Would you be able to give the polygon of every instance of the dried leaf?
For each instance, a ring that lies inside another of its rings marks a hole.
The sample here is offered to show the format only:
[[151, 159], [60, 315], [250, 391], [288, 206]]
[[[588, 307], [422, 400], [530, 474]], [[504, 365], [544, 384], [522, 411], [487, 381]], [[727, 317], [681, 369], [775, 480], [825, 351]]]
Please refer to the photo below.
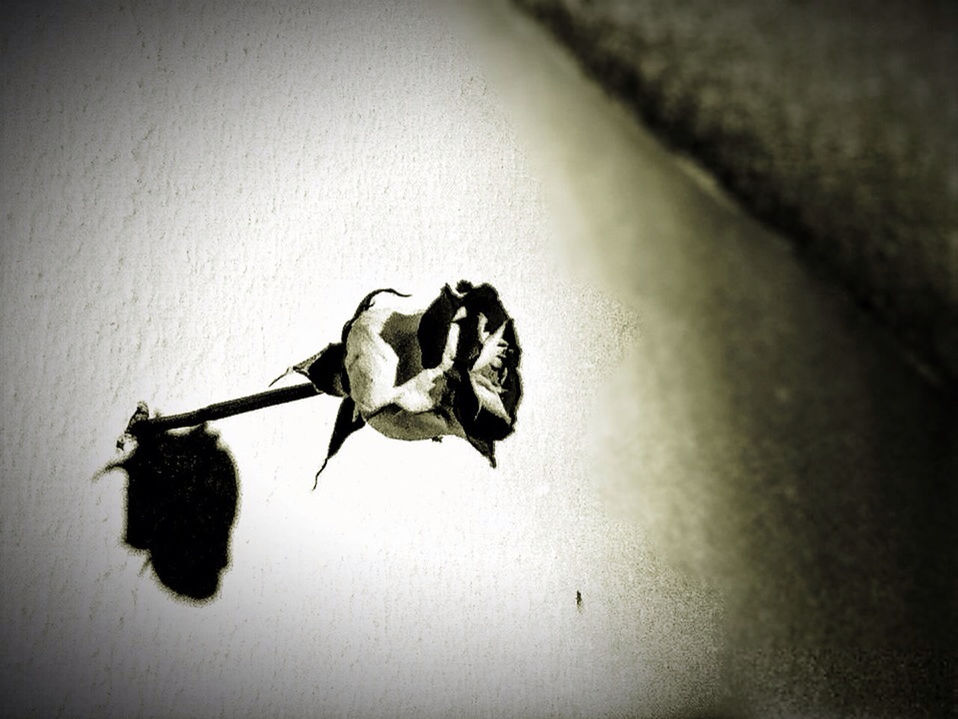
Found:
[[348, 436], [365, 426], [365, 423], [356, 410], [355, 404], [350, 397], [346, 397], [340, 405], [335, 422], [326, 457], [322, 465], [316, 474], [315, 489], [318, 482], [318, 478], [327, 465], [329, 461], [340, 449]]

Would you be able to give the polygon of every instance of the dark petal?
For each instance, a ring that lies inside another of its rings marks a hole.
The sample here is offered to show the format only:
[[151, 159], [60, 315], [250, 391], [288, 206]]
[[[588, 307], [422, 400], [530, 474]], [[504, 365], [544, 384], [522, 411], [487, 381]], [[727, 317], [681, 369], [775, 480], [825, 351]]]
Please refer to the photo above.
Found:
[[[514, 432], [516, 404], [505, 402], [509, 398], [505, 392], [502, 396], [504, 407], [510, 414], [512, 420], [508, 421], [484, 409], [469, 385], [465, 385], [456, 392], [455, 415], [470, 439], [486, 441], [497, 441], [505, 438]], [[520, 393], [516, 392], [511, 395], [517, 398]], [[517, 380], [512, 380], [517, 384]]]
[[[463, 381], [456, 383], [454, 406], [455, 415], [472, 441], [498, 441], [513, 433], [519, 404], [522, 396], [522, 387], [519, 369], [521, 354], [513, 320], [506, 312], [495, 289], [491, 285], [483, 284], [467, 293], [462, 302], [467, 310], [468, 318], [462, 322], [459, 356], [464, 359]], [[483, 408], [467, 377], [469, 368], [479, 354], [480, 348], [477, 326], [479, 312], [487, 317], [486, 331], [495, 332], [504, 322], [503, 338], [509, 346], [505, 353], [501, 375], [502, 390], [500, 398], [510, 420], [504, 419]]]
[[438, 297], [428, 307], [420, 320], [417, 335], [422, 357], [422, 368], [429, 369], [437, 367], [441, 362], [449, 330], [453, 317], [460, 307], [460, 301], [446, 285]]
[[501, 324], [509, 318], [499, 298], [498, 293], [491, 285], [485, 283], [473, 289], [466, 294], [462, 301], [469, 315], [484, 314], [487, 319], [487, 330], [493, 332], [498, 329]]

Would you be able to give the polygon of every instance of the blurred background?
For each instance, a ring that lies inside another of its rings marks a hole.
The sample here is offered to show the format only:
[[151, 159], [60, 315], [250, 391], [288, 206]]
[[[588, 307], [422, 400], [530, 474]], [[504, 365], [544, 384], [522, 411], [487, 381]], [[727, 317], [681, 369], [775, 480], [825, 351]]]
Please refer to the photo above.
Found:
[[[777, 108], [781, 57], [807, 58], [810, 93], [834, 73], [853, 107], [871, 108], [845, 73], [848, 19], [838, 11], [816, 16], [811, 3], [782, 4], [778, 24], [741, 4], [700, 16], [694, 4], [535, 3], [536, 14], [573, 43], [589, 72], [531, 15], [506, 2], [166, 6], [142, 2], [93, 8], [5, 6], [2, 27], [2, 256], [0, 603], [1, 714], [15, 716], [558, 716], [715, 717], [944, 716], [955, 709], [955, 420], [947, 371], [954, 346], [954, 230], [941, 230], [956, 185], [946, 151], [956, 135], [894, 120], [893, 152], [868, 144], [869, 168], [926, 168], [864, 186], [827, 162], [850, 114], [827, 93], [805, 102], [797, 84], [785, 106], [811, 134], [788, 134], [789, 161], [759, 161], [748, 108]], [[318, 397], [215, 423], [237, 469], [239, 496], [227, 565], [214, 598], [193, 602], [168, 590], [124, 539], [126, 476], [120, 469], [101, 474], [139, 399], [168, 414], [260, 390], [283, 369], [325, 347], [369, 290], [387, 285], [428, 298], [455, 279], [492, 282], [517, 323], [525, 391], [516, 434], [501, 444], [495, 471], [465, 442], [401, 443], [365, 430], [351, 437], [312, 490], [338, 404]], [[860, 192], [868, 217], [900, 227], [882, 196], [926, 198], [902, 211], [935, 232], [883, 241], [900, 252], [874, 272], [868, 231], [838, 235], [855, 262], [830, 262], [829, 243], [770, 229], [768, 213], [714, 164], [727, 146], [759, 187], [785, 194], [815, 217], [832, 217], [834, 198]], [[594, 81], [617, 77], [588, 59], [589, 38], [652, 59], [678, 77], [715, 67], [703, 127], [736, 128], [734, 142], [717, 130], [698, 162], [674, 150], [696, 146], [668, 98], [697, 97], [697, 85], [659, 95], [645, 89], [621, 102]], [[892, 68], [937, 88], [949, 48], [934, 22], [952, 15], [930, 3], [861, 21], [865, 44], [916, 27]], [[954, 115], [953, 95], [941, 94], [918, 119]], [[890, 108], [913, 107], [895, 83], [875, 90]], [[666, 37], [651, 56], [640, 53], [643, 31]], [[864, 310], [860, 286], [889, 298]], [[863, 284], [847, 283], [847, 268], [861, 265]], [[810, 192], [819, 183], [835, 189], [831, 200]]]
[[958, 6], [946, 0], [901, 1], [853, 0], [836, 4], [820, 0], [734, 0], [717, 4], [703, 1], [517, 0], [516, 4], [545, 23], [604, 87], [621, 99], [670, 146], [695, 158], [756, 216], [786, 234], [815, 269], [846, 289], [859, 305], [888, 329], [919, 368], [935, 381], [953, 386], [958, 378], [958, 100], [950, 68], [958, 64]]

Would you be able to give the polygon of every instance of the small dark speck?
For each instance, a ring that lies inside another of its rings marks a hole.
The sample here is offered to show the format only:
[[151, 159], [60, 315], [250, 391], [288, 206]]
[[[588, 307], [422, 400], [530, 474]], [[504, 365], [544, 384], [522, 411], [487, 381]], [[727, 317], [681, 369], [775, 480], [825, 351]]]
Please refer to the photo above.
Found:
[[581, 612], [583, 608], [583, 601], [581, 591], [577, 590], [576, 595], [576, 603], [577, 609]]

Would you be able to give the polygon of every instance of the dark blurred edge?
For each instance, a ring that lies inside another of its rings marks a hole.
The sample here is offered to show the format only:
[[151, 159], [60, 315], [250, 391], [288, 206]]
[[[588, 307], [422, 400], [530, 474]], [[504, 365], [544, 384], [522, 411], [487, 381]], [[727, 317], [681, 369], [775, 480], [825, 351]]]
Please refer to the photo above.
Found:
[[[958, 242], [957, 208], [948, 202], [947, 189], [942, 186], [940, 196], [929, 198], [920, 183], [905, 193], [899, 183], [882, 186], [881, 207], [887, 206], [888, 219], [876, 224], [874, 216], [858, 216], [848, 200], [862, 189], [844, 168], [829, 168], [840, 181], [838, 189], [823, 189], [825, 178], [815, 176], [807, 186], [795, 187], [776, 170], [774, 151], [755, 130], [756, 117], [744, 117], [743, 126], [731, 135], [720, 128], [703, 129], [705, 111], [700, 107], [693, 82], [683, 87], [670, 67], [672, 87], [645, 69], [647, 39], [636, 30], [616, 23], [615, 14], [629, 13], [628, 4], [599, 0], [511, 0], [518, 7], [539, 21], [572, 51], [587, 72], [611, 94], [621, 100], [668, 145], [700, 162], [754, 216], [790, 238], [801, 252], [802, 259], [830, 281], [844, 287], [856, 301], [885, 328], [903, 355], [928, 382], [950, 394], [958, 394], [958, 271], [950, 243]], [[925, 24], [952, 23], [958, 37], [958, 12], [946, 3], [914, 3]], [[695, 40], [675, 33], [668, 58], [676, 67], [682, 63], [683, 48], [692, 52]], [[823, 124], [843, 122], [836, 109], [836, 116], [823, 119]], [[845, 48], [828, 48], [838, 54], [850, 52]], [[929, 153], [949, 151], [945, 148], [928, 148]], [[769, 102], [770, 113], [783, 109]], [[884, 18], [868, 17], [867, 22], [883, 22]], [[831, 162], [827, 154], [818, 161]], [[921, 214], [929, 206], [935, 212]], [[939, 77], [944, 68], [934, 67]]]

